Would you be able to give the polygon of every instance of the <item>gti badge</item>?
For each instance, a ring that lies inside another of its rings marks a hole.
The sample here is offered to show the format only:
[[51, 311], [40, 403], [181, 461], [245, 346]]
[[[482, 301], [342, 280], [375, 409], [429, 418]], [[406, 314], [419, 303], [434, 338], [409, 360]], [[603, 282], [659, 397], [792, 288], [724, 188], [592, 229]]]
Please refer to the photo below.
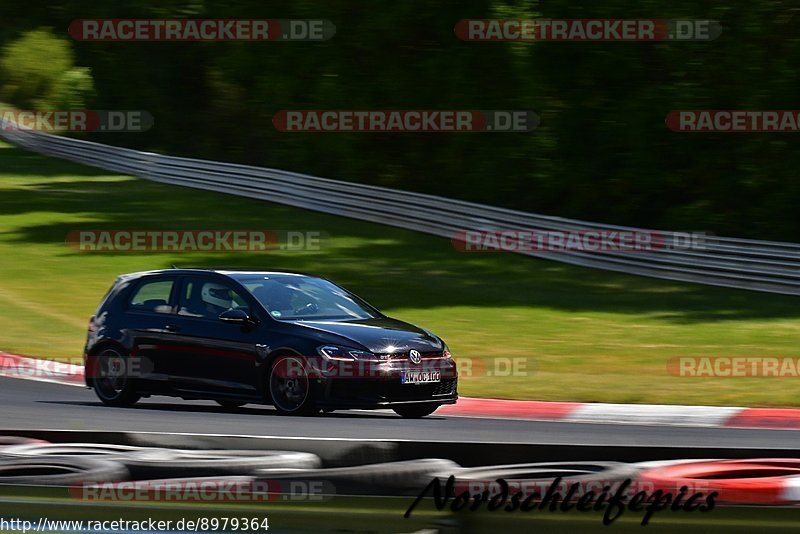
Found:
[[412, 364], [420, 364], [422, 359], [421, 354], [419, 351], [415, 350], [411, 350], [409, 353], [409, 358]]

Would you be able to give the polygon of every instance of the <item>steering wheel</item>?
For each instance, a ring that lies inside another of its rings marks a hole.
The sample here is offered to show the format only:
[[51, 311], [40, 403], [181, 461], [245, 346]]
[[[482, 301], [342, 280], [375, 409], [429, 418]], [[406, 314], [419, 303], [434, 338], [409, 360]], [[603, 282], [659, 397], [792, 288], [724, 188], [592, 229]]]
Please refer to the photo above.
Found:
[[294, 315], [301, 315], [307, 313], [313, 314], [319, 311], [319, 308], [317, 304], [313, 302], [311, 302], [298, 309], [293, 310]]

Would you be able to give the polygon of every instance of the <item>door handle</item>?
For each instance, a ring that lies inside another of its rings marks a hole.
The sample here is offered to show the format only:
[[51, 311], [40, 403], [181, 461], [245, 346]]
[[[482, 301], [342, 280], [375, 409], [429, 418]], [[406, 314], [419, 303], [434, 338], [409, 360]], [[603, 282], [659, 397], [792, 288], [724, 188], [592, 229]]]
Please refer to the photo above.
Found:
[[180, 326], [170, 324], [165, 326], [165, 330], [166, 330], [170, 332], [177, 332], [181, 330]]

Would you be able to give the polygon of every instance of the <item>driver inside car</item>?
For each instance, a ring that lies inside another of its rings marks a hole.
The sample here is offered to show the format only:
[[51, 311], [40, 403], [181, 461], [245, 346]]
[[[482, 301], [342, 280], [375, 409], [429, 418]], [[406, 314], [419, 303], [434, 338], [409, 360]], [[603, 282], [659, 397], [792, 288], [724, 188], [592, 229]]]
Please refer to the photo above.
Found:
[[207, 283], [203, 287], [201, 293], [201, 298], [204, 305], [204, 311], [206, 315], [218, 316], [222, 313], [232, 308], [234, 304], [231, 295], [231, 290], [221, 284]]

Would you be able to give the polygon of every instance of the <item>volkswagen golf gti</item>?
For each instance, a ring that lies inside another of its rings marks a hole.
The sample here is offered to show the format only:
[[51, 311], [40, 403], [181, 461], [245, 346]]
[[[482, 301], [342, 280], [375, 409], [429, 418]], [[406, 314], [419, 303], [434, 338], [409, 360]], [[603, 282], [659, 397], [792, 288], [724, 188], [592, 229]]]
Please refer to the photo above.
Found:
[[429, 331], [389, 317], [350, 292], [324, 278], [293, 272], [261, 272], [191, 269], [170, 269], [120, 275], [90, 320], [84, 356], [86, 383], [106, 406], [127, 406], [153, 394], [214, 401], [231, 409], [251, 402], [272, 405], [280, 414], [303, 415], [349, 408], [369, 409], [390, 408], [403, 417], [414, 418], [428, 416], [440, 406], [457, 402], [457, 368], [446, 344]]

